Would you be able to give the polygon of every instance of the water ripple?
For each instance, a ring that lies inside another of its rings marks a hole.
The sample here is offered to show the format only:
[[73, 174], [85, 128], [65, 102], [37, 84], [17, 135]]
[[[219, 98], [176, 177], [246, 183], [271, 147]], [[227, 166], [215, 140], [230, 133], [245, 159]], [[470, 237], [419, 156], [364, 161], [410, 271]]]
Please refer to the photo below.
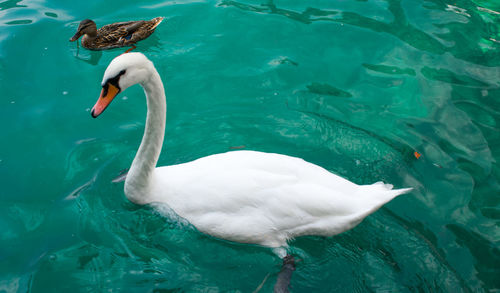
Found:
[[14, 8], [24, 7], [28, 7], [25, 5], [19, 5], [18, 3], [23, 1], [21, 0], [6, 0], [8, 1], [1, 2], [0, 5], [0, 11], [3, 10]]
[[[415, 27], [407, 17], [401, 0], [389, 0], [387, 9], [393, 16], [393, 20], [389, 23], [357, 13], [348, 11], [332, 11], [309, 7], [300, 12], [288, 9], [278, 8], [273, 1], [260, 6], [251, 5], [231, 0], [224, 0], [218, 5], [223, 6], [231, 6], [245, 11], [269, 14], [278, 14], [296, 21], [307, 24], [317, 21], [329, 21], [347, 24], [371, 30], [375, 32], [382, 32], [390, 34], [417, 49], [435, 54], [451, 53], [458, 58], [490, 66], [498, 66], [500, 62], [499, 54], [500, 46], [494, 43], [489, 44], [488, 50], [484, 50], [484, 37], [477, 34], [462, 35], [463, 30], [471, 31], [473, 27], [469, 21], [458, 22], [440, 17], [435, 19], [434, 27], [446, 28], [448, 32], [436, 33], [428, 33]], [[426, 5], [424, 9], [442, 11], [455, 14], [460, 11], [463, 16], [465, 10], [456, 6], [446, 5], [431, 0], [432, 5]], [[451, 39], [456, 40], [457, 38], [468, 44], [470, 49], [465, 52], [457, 43], [447, 43], [446, 41]], [[487, 25], [478, 14], [470, 12], [474, 22], [483, 25]], [[491, 39], [496, 36], [487, 37]]]

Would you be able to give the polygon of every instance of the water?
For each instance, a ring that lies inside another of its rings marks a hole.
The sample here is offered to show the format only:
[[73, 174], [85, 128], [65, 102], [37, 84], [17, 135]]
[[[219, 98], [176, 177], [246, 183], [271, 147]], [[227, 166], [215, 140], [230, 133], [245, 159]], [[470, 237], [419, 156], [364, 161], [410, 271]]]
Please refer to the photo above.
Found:
[[367, 291], [434, 292], [496, 292], [500, 290], [500, 168], [500, 58], [500, 2], [475, 0], [441, 1], [380, 0], [356, 1], [165, 1], [88, 1], [79, 3], [58, 0], [4, 1], [0, 3], [0, 85], [1, 92], [0, 197], [0, 292], [253, 292], [264, 281], [261, 292], [271, 292], [281, 262], [268, 248], [227, 242], [202, 234], [186, 224], [169, 221], [151, 207], [139, 207], [128, 202], [123, 193], [123, 184], [110, 181], [130, 165], [142, 135], [146, 110], [142, 90], [137, 85], [123, 93], [98, 120], [91, 119], [89, 111], [99, 95], [102, 75], [110, 60], [126, 49], [92, 52], [68, 42], [82, 19], [91, 18], [99, 24], [163, 16], [167, 17], [150, 38], [140, 43], [136, 50], [144, 53], [155, 63], [166, 87], [168, 109], [167, 130], [159, 165], [175, 164], [234, 149], [251, 149], [299, 156], [360, 184], [383, 180], [399, 187], [415, 187], [415, 191], [394, 200], [350, 231], [332, 238], [302, 237], [290, 243], [294, 253], [301, 260], [291, 282], [293, 292], [363, 292]]

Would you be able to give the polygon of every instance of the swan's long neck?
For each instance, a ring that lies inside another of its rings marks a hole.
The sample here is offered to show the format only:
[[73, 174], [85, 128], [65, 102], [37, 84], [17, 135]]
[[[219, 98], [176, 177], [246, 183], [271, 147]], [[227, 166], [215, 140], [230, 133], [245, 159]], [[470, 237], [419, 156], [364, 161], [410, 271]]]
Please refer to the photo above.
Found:
[[166, 116], [166, 101], [164, 88], [160, 77], [156, 70], [152, 70], [151, 78], [142, 83], [146, 95], [147, 103], [147, 115], [144, 135], [142, 141], [126, 178], [125, 185], [125, 193], [128, 199], [133, 202], [139, 204], [144, 204], [149, 202], [148, 198], [153, 178], [152, 175], [161, 152], [164, 136]]

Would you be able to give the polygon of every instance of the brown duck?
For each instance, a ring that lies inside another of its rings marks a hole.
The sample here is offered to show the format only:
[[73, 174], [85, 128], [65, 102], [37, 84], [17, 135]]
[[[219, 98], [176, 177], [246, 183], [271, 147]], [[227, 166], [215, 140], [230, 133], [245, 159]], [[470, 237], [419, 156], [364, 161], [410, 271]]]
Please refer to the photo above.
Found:
[[113, 23], [104, 26], [98, 29], [94, 21], [87, 19], [81, 21], [76, 33], [70, 40], [71, 42], [76, 41], [79, 37], [83, 35], [81, 42], [82, 46], [88, 49], [95, 50], [101, 50], [127, 46], [133, 46], [135, 43], [148, 37], [153, 33], [155, 29], [162, 21], [164, 17], [157, 17], [150, 20], [133, 21]]

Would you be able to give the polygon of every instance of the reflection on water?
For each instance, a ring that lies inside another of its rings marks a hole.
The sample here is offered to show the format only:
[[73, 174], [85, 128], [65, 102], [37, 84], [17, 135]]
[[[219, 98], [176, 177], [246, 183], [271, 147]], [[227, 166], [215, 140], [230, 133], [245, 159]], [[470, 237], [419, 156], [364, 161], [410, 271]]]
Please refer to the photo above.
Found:
[[474, 264], [475, 267], [478, 273], [478, 277], [484, 282], [487, 287], [493, 288], [497, 288], [498, 284], [498, 265], [500, 262], [500, 249], [491, 242], [491, 239], [488, 239], [481, 235], [462, 226], [453, 224], [448, 224], [446, 227], [453, 232], [456, 237], [458, 243], [467, 247], [476, 259], [485, 260], [478, 264]]
[[78, 59], [88, 63], [92, 65], [97, 65], [102, 56], [102, 52], [101, 50], [97, 50], [97, 51], [83, 49], [85, 55], [89, 56], [90, 57], [82, 57], [80, 53], [80, 40], [76, 40], [78, 41], [75, 41], [76, 49], [76, 53], [75, 57]]
[[[259, 6], [246, 4], [232, 0], [222, 0], [219, 6], [232, 6], [247, 11], [281, 15], [300, 22], [308, 24], [315, 21], [329, 21], [347, 24], [375, 31], [391, 34], [417, 49], [436, 54], [451, 53], [458, 58], [489, 66], [498, 66], [500, 62], [500, 46], [493, 44], [491, 50], [485, 50], [481, 45], [485, 39], [482, 35], [476, 33], [475, 29], [466, 23], [439, 23], [439, 19], [435, 19], [434, 26], [448, 29], [448, 33], [436, 33], [430, 34], [422, 31], [413, 25], [406, 17], [401, 0], [387, 0], [388, 10], [393, 16], [393, 22], [384, 22], [352, 12], [320, 9], [308, 7], [302, 12], [279, 8], [275, 5], [273, 0]], [[498, 36], [498, 25], [493, 27], [483, 21], [480, 15], [471, 11], [470, 19], [476, 23], [487, 25], [493, 29], [492, 35], [485, 37], [489, 40]], [[446, 5], [436, 0], [432, 0], [425, 4], [426, 9], [439, 11], [450, 10], [450, 5]], [[442, 43], [447, 40], [454, 40], [455, 44], [447, 46]], [[469, 46], [468, 50], [464, 52], [462, 44]], [[451, 11], [456, 12], [457, 6], [456, 9]]]
[[[18, 1], [8, 0], [6, 1], [0, 2], [0, 16], [1, 20], [0, 25], [4, 24], [7, 25], [22, 25], [31, 24], [41, 20], [49, 18], [52, 19], [67, 20], [71, 18], [68, 15], [64, 10], [56, 9], [46, 6], [48, 4], [43, 1]], [[44, 34], [49, 34], [49, 32], [45, 32]]]
[[22, 1], [11, 0], [7, 0], [0, 3], [0, 11], [12, 8], [21, 7], [28, 7], [25, 5], [19, 5], [18, 3], [23, 1], [21, 0]]

